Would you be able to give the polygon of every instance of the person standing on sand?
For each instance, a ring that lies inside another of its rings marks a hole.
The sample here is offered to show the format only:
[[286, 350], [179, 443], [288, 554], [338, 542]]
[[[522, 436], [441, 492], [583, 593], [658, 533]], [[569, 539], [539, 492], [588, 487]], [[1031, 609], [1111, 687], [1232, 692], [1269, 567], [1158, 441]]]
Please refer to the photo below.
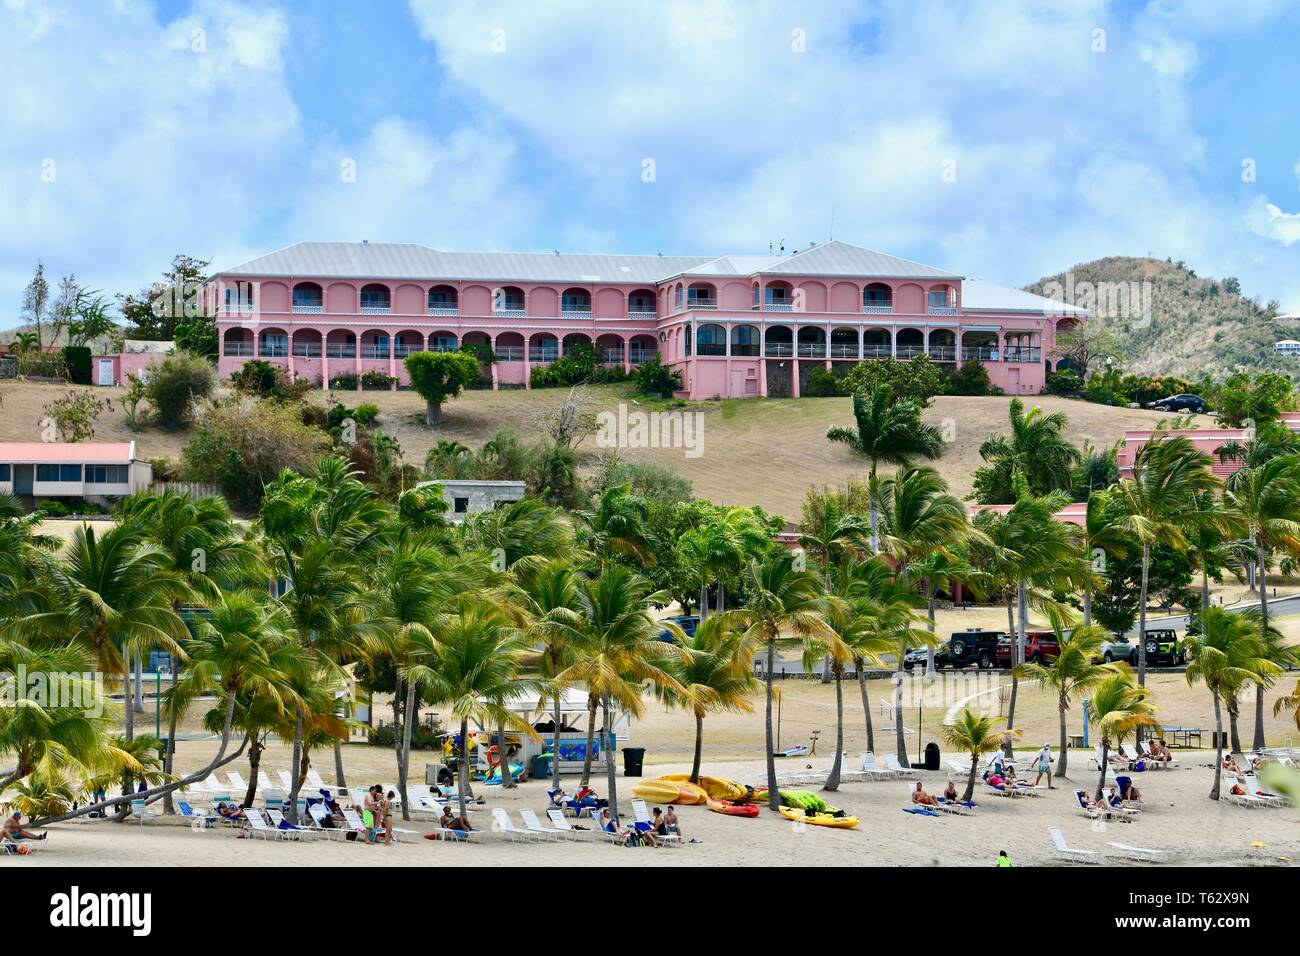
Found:
[[1036, 756], [1036, 767], [1037, 775], [1033, 785], [1036, 789], [1041, 779], [1046, 776], [1048, 784], [1048, 789], [1055, 789], [1052, 783], [1052, 765], [1051, 745], [1046, 742]]
[[1009, 868], [1013, 867], [1013, 863], [1005, 850], [1000, 850], [997, 858], [995, 864], [999, 868]]

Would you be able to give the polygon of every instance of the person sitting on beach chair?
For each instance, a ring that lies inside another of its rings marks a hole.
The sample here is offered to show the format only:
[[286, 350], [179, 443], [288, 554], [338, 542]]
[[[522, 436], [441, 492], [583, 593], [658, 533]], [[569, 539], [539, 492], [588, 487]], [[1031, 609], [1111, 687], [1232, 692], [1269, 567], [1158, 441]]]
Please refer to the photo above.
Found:
[[939, 801], [934, 797], [925, 792], [921, 782], [917, 781], [915, 788], [911, 796], [912, 802], [920, 805], [929, 806], [937, 805]]
[[684, 835], [682, 833], [679, 820], [672, 805], [667, 806], [663, 816], [663, 823], [666, 828], [664, 832], [668, 835], [676, 835], [685, 843]]
[[22, 827], [20, 811], [14, 811], [10, 817], [5, 820], [3, 827], [3, 836], [16, 844], [22, 840], [42, 841], [48, 839], [48, 833], [38, 834]]
[[223, 802], [219, 802], [215, 810], [219, 816], [226, 820], [232, 821], [236, 821], [244, 819], [244, 815], [241, 809], [232, 804]]
[[1227, 772], [1234, 773], [1242, 773], [1241, 769], [1234, 757], [1230, 754], [1225, 754], [1222, 760], [1222, 769]]
[[959, 801], [959, 796], [954, 782], [949, 779], [942, 798], [946, 803], [955, 803]]
[[453, 813], [450, 803], [443, 805], [442, 814], [439, 821], [440, 827], [447, 830], [470, 831], [474, 829], [464, 815], [459, 816]]
[[1149, 760], [1166, 764], [1172, 760], [1172, 755], [1163, 739], [1155, 739], [1148, 746], [1146, 756]]

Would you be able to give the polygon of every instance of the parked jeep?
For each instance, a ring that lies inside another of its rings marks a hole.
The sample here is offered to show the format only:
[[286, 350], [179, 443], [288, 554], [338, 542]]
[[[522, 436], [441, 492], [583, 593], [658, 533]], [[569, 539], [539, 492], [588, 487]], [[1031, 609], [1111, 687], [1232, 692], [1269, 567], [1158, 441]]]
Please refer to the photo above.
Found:
[[[1043, 664], [1058, 657], [1060, 653], [1060, 646], [1054, 631], [1027, 631], [1025, 637], [1024, 660], [1032, 663]], [[998, 643], [996, 657], [997, 667], [1008, 668], [1012, 666], [1012, 658], [1015, 638], [1011, 637], [1004, 643]]]
[[[1185, 664], [1187, 659], [1185, 645], [1178, 639], [1177, 632], [1173, 629], [1148, 629], [1146, 639], [1146, 659], [1148, 666], [1168, 666]], [[1114, 640], [1102, 645], [1100, 657], [1104, 662], [1121, 661], [1137, 667], [1139, 655], [1137, 643], [1124, 636], [1117, 636]]]
[[[947, 642], [935, 649], [935, 668], [950, 666], [958, 669], [972, 665], [984, 669], [992, 668], [996, 660], [998, 643], [1007, 637], [1005, 633], [993, 631], [966, 631], [953, 633]], [[903, 668], [909, 671], [918, 666], [925, 667], [928, 649], [920, 648], [909, 651], [904, 657]]]

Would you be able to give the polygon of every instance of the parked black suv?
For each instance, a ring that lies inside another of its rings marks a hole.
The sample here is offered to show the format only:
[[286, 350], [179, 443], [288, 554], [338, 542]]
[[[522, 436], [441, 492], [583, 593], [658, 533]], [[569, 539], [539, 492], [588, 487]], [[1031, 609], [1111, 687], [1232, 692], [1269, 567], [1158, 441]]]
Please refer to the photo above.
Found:
[[[953, 633], [949, 640], [935, 650], [935, 668], [950, 666], [958, 669], [972, 665], [984, 669], [991, 669], [996, 662], [997, 648], [1000, 641], [1009, 640], [1005, 633], [994, 631], [967, 631]], [[927, 652], [925, 648], [910, 650], [904, 657], [903, 668], [909, 671], [918, 666], [925, 667]]]
[[1178, 394], [1147, 403], [1146, 408], [1151, 409], [1173, 412], [1185, 411], [1200, 414], [1206, 413], [1206, 402], [1199, 396], [1191, 394]]

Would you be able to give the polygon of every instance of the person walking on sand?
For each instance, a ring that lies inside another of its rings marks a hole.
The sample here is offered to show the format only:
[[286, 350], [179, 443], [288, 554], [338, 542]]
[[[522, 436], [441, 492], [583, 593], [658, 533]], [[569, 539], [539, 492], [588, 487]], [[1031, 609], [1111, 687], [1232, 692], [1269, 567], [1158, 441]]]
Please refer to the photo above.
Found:
[[1048, 784], [1048, 789], [1054, 789], [1052, 782], [1052, 765], [1051, 745], [1046, 742], [1036, 756], [1036, 767], [1037, 775], [1033, 784], [1036, 789], [1042, 777], [1046, 776]]

